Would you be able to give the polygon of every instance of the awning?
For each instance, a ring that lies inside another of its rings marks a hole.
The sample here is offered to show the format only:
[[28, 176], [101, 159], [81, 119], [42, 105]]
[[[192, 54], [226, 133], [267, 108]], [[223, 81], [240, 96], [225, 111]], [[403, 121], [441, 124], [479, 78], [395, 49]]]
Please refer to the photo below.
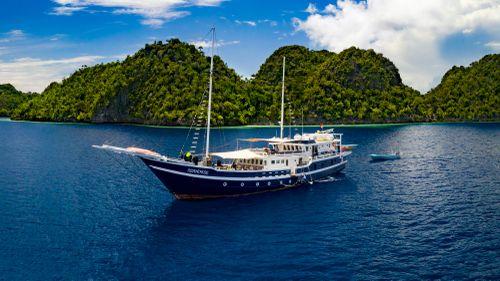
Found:
[[279, 143], [292, 142], [296, 140], [292, 139], [284, 138], [283, 139], [275, 137], [271, 138], [253, 138], [243, 139], [239, 139], [240, 141], [251, 142], [262, 142], [275, 143]]
[[210, 153], [211, 156], [214, 156], [219, 157], [225, 159], [254, 159], [265, 158], [264, 156], [248, 149], [244, 149], [242, 150], [231, 151], [225, 152], [218, 152]]

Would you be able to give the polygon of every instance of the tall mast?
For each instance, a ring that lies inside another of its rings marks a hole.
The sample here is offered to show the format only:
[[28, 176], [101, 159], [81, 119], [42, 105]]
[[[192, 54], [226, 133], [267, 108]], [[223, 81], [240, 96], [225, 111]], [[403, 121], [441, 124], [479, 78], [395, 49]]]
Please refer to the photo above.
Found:
[[212, 37], [211, 56], [210, 68], [209, 87], [209, 92], [207, 120], [206, 142], [206, 147], [205, 156], [208, 160], [209, 154], [210, 132], [211, 116], [211, 112], [212, 90], [212, 82], [213, 70], [214, 58], [215, 36], [215, 27], [211, 28], [212, 33]]
[[283, 57], [283, 66], [282, 83], [282, 87], [281, 106], [281, 114], [280, 133], [280, 138], [283, 139], [284, 120], [284, 101], [285, 83], [285, 67], [286, 57]]

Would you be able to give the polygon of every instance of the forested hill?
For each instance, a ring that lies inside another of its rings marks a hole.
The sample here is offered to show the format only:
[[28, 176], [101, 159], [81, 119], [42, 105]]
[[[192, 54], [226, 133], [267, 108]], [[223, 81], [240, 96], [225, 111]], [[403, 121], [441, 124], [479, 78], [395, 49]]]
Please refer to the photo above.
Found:
[[440, 84], [426, 95], [426, 100], [430, 107], [434, 115], [434, 119], [441, 120], [498, 120], [500, 117], [500, 54], [486, 55], [480, 60], [471, 64], [469, 67], [454, 67], [445, 74]]
[[[14, 118], [36, 120], [103, 122], [127, 122], [157, 124], [187, 124], [192, 120], [191, 116], [200, 110], [199, 105], [208, 83], [209, 58], [194, 46], [172, 38], [166, 45], [160, 42], [146, 46], [122, 62], [115, 62], [88, 67], [83, 67], [61, 83], [53, 83], [46, 88], [41, 95], [20, 106], [13, 115]], [[214, 119], [219, 120], [225, 115], [233, 119], [238, 119], [245, 106], [242, 102], [244, 84], [239, 76], [225, 65], [220, 58], [215, 57], [214, 77], [215, 81], [214, 88]]]
[[[337, 54], [326, 51], [313, 51], [301, 46], [286, 46], [275, 51], [261, 66], [258, 72], [249, 80], [242, 79], [234, 70], [229, 68], [219, 57], [215, 57], [213, 109], [213, 122], [222, 125], [265, 124], [276, 123], [279, 119], [281, 91], [282, 59], [286, 56], [286, 81], [287, 123], [300, 123], [302, 118], [307, 123], [405, 122], [443, 120], [463, 120], [498, 119], [498, 66], [495, 77], [476, 81], [474, 89], [482, 89], [482, 83], [496, 84], [496, 86], [485, 86], [484, 95], [496, 102], [492, 104], [494, 109], [482, 107], [473, 115], [461, 115], [457, 118], [445, 110], [446, 96], [455, 90], [442, 91], [439, 85], [429, 96], [423, 95], [402, 83], [398, 70], [391, 61], [372, 50], [363, 50], [352, 47]], [[194, 46], [172, 38], [167, 43], [157, 42], [148, 45], [123, 61], [97, 65], [92, 67], [83, 67], [60, 83], [52, 83], [39, 95], [17, 107], [11, 116], [16, 119], [64, 121], [103, 122], [125, 122], [170, 125], [189, 125], [195, 114], [205, 115], [205, 106], [199, 104], [207, 90], [210, 58]], [[463, 100], [471, 98], [468, 92], [458, 105], [474, 105]], [[498, 65], [498, 54], [491, 58]], [[451, 82], [445, 89], [451, 89], [456, 83]], [[485, 64], [482, 60], [476, 64]]]
[[29, 100], [32, 94], [21, 92], [15, 89], [15, 87], [10, 84], [0, 84], [0, 117], [6, 117], [11, 115], [13, 111], [21, 104]]
[[[268, 111], [260, 111], [257, 120], [278, 120], [283, 56], [286, 56], [286, 95], [287, 105], [296, 121], [304, 118], [306, 123], [329, 122], [383, 122], [387, 121], [398, 122], [415, 120], [422, 99], [417, 91], [403, 85], [398, 71], [392, 62], [371, 50], [363, 50], [352, 47], [337, 54], [326, 51], [313, 51], [301, 46], [287, 46], [279, 49], [272, 54], [261, 67], [250, 84], [253, 100], [260, 102], [259, 107]], [[287, 116], [288, 123], [291, 116]]]

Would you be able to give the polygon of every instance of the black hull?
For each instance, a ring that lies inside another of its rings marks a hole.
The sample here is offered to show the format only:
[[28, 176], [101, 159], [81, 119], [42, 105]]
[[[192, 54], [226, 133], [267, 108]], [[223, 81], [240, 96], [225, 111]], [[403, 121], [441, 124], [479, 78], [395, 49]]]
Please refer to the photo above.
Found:
[[[274, 191], [297, 187], [309, 182], [327, 177], [339, 172], [345, 168], [347, 161], [343, 161], [337, 156], [338, 160], [334, 161], [327, 159], [329, 164], [335, 163], [329, 166], [316, 164], [314, 167], [320, 167], [312, 171], [311, 166], [306, 169], [297, 169], [297, 175], [291, 175], [290, 170], [268, 171], [231, 171], [217, 170], [211, 167], [197, 166], [187, 162], [178, 161], [162, 161], [145, 158], [141, 158], [143, 161], [177, 199], [188, 200], [230, 197], [245, 195], [257, 194], [265, 192]], [[321, 163], [326, 161], [317, 161]]]

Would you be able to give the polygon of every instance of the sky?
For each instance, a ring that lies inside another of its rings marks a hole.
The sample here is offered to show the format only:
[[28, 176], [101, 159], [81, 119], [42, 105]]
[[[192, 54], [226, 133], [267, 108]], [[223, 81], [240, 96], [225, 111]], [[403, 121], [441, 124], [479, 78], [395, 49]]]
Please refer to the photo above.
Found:
[[454, 65], [467, 65], [487, 54], [500, 52], [500, 0], [318, 0], [141, 0], [2, 0], [0, 12], [0, 83], [10, 83], [20, 90], [40, 92], [53, 81], [60, 81], [82, 66], [119, 60], [134, 53], [148, 43], [160, 40], [165, 41], [174, 37], [203, 47], [209, 53], [207, 32], [212, 26], [216, 26], [218, 45], [215, 52], [243, 77], [250, 77], [273, 51], [282, 46], [296, 44], [316, 50], [326, 49], [337, 53], [352, 46], [368, 49], [373, 49], [393, 61], [400, 71], [404, 83], [424, 93], [438, 84], [446, 71]]

